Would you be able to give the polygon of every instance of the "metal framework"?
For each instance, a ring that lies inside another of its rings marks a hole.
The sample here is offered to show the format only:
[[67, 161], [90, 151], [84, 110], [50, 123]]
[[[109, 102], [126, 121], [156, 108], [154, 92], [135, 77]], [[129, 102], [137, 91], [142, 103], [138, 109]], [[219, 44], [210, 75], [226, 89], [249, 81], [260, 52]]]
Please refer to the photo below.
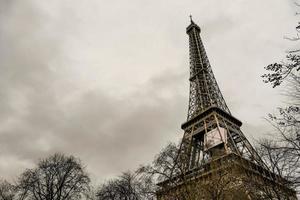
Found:
[[190, 93], [188, 114], [187, 118], [188, 120], [192, 118], [200, 113], [209, 107], [214, 106], [218, 107], [230, 114], [230, 112], [222, 95], [219, 88], [211, 68], [205, 49], [200, 36], [200, 27], [191, 20], [191, 24], [187, 27], [187, 31], [186, 31], [189, 36], [189, 41], [190, 63]]
[[[261, 166], [266, 167], [264, 163], [249, 142], [240, 129], [242, 123], [237, 119], [233, 117], [223, 97], [213, 73], [203, 44], [200, 35], [200, 27], [191, 20], [191, 24], [187, 28], [186, 32], [189, 37], [190, 67], [190, 92], [187, 122], [182, 125], [182, 129], [184, 130], [184, 135], [181, 147], [182, 154], [189, 157], [184, 159], [187, 160], [188, 169], [192, 169], [200, 166], [210, 161], [213, 156], [216, 156], [231, 153], [235, 153]], [[204, 146], [208, 143], [206, 135], [212, 134], [220, 140], [217, 145], [209, 149]]]
[[[200, 36], [200, 27], [191, 20], [191, 24], [187, 27], [186, 32], [189, 37], [190, 71], [190, 84], [189, 103], [187, 121], [180, 126], [184, 131], [183, 138], [179, 150], [178, 162], [183, 166], [183, 174], [157, 184], [163, 189], [158, 192], [158, 199], [162, 200], [171, 199], [168, 194], [176, 192], [182, 192], [180, 177], [184, 177], [192, 181], [188, 185], [207, 180], [211, 177], [211, 174], [218, 174], [226, 167], [225, 164], [231, 168], [235, 168], [242, 169], [245, 177], [250, 174], [251, 178], [261, 183], [266, 181], [274, 185], [281, 190], [287, 190], [293, 198], [294, 192], [286, 186], [282, 185], [282, 178], [270, 172], [268, 168], [240, 129], [242, 122], [232, 116], [230, 111], [223, 97], [215, 78]], [[168, 185], [172, 182], [179, 183], [169, 187]], [[214, 168], [211, 166], [216, 166], [216, 162], [218, 166]]]

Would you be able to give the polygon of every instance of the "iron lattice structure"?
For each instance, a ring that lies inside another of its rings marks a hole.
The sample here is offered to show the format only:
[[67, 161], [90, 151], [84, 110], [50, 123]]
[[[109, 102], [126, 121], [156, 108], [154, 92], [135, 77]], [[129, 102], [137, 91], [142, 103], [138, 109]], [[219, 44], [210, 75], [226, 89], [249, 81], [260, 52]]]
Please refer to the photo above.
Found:
[[[216, 178], [220, 181], [220, 177], [224, 180], [221, 174], [231, 173], [224, 179], [231, 180], [238, 171], [238, 178], [232, 186], [238, 188], [245, 188], [244, 193], [247, 197], [241, 199], [253, 199], [249, 191], [244, 186], [251, 182], [252, 185], [261, 185], [257, 188], [267, 185], [267, 192], [271, 188], [275, 191], [279, 190], [286, 194], [290, 194], [292, 200], [296, 199], [295, 192], [287, 186], [288, 182], [281, 177], [271, 172], [240, 129], [243, 123], [232, 115], [225, 101], [215, 78], [200, 36], [200, 27], [191, 20], [191, 24], [187, 27], [186, 32], [189, 37], [190, 69], [190, 93], [187, 120], [181, 127], [184, 131], [183, 137], [176, 160], [177, 166], [180, 172], [176, 172], [167, 180], [158, 183], [161, 189], [156, 193], [159, 200], [183, 200], [188, 199], [190, 200], [207, 199], [203, 191], [197, 194], [204, 186], [213, 183], [212, 179]], [[180, 195], [185, 193], [193, 188], [197, 190], [191, 192], [197, 196], [187, 198]], [[232, 197], [228, 197], [227, 199], [232, 199]]]
[[[237, 119], [233, 117], [225, 101], [215, 78], [200, 36], [200, 27], [191, 20], [191, 24], [188, 26], [186, 31], [189, 37], [190, 67], [190, 92], [187, 122], [182, 125], [182, 129], [184, 130], [184, 135], [181, 150], [185, 156], [189, 157], [184, 159], [187, 160], [187, 165], [189, 169], [201, 166], [209, 161], [211, 157], [226, 153], [236, 153], [236, 154], [254, 162], [259, 165], [265, 167], [265, 165], [252, 146], [240, 129], [242, 123]], [[213, 144], [208, 144], [209, 140], [215, 140], [219, 140], [219, 141], [209, 141]], [[207, 137], [211, 133], [211, 138]]]
[[206, 109], [213, 106], [218, 107], [224, 111], [230, 114], [228, 107], [219, 88], [213, 73], [203, 44], [200, 35], [200, 28], [192, 20], [191, 23], [187, 28], [187, 33], [189, 36], [189, 41], [190, 63], [190, 91], [189, 106], [187, 120], [189, 120], [205, 110]]

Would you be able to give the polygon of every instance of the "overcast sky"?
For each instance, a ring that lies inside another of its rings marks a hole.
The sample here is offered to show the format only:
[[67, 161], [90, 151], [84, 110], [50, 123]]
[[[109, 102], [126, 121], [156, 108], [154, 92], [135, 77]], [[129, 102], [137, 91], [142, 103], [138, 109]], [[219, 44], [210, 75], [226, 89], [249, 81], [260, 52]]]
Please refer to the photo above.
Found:
[[229, 0], [129, 0], [90, 0], [86, 1], [78, 0], [0, 0], [0, 176], [13, 181], [26, 168], [34, 166], [38, 159], [49, 155], [54, 152], [62, 152], [80, 157], [94, 181], [99, 182], [116, 175], [128, 169], [135, 169], [140, 164], [150, 162], [155, 154], [169, 141], [177, 141], [184, 133], [179, 127], [186, 119], [187, 114], [189, 82], [188, 38], [184, 30], [189, 24], [189, 17], [192, 13], [194, 21], [202, 28], [201, 36], [221, 90], [233, 115], [244, 123], [242, 129], [250, 141], [269, 133], [269, 126], [263, 118], [283, 103], [278, 91], [262, 83], [261, 77], [267, 64], [284, 59], [284, 51], [293, 45], [282, 37], [294, 34], [297, 22], [293, 0]]

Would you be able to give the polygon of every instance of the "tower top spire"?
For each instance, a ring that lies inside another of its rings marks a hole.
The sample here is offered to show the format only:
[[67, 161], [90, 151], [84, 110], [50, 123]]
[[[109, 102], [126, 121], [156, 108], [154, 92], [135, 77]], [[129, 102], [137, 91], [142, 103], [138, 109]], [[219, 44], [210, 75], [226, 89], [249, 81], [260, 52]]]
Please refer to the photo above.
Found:
[[193, 23], [194, 23], [192, 19], [192, 15], [190, 13], [189, 18], [190, 16], [190, 22]]
[[190, 19], [190, 25], [186, 28], [186, 32], [188, 33], [192, 30], [194, 29], [192, 28], [195, 28], [197, 32], [201, 33], [199, 32], [201, 31], [199, 26], [195, 23], [194, 22], [192, 18], [192, 15], [189, 15]]

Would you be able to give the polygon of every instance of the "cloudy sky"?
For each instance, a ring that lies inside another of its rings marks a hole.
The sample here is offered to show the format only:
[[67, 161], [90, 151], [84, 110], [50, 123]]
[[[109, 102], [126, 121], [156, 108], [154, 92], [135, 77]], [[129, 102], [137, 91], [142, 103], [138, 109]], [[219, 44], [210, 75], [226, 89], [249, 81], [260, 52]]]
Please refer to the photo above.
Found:
[[282, 39], [286, 35], [292, 35], [296, 24], [295, 7], [292, 0], [232, 0], [228, 1], [212, 0], [109, 0], [54, 0], [50, 1], [32, 0], [0, 0], [0, 176], [13, 181], [25, 168], [33, 167], [37, 160], [54, 152], [62, 152], [80, 157], [94, 180], [99, 182], [128, 169], [134, 169], [140, 164], [149, 162], [168, 141], [177, 141], [183, 134], [179, 127], [185, 120], [187, 115], [189, 62], [188, 57], [188, 38], [184, 31], [189, 23], [188, 15], [193, 14], [193, 19], [202, 29], [201, 35], [217, 80], [229, 107], [234, 116], [244, 122], [243, 130], [251, 141], [269, 132], [269, 125], [262, 119], [270, 112], [274, 112], [276, 107], [283, 103], [278, 91], [263, 83], [260, 77], [264, 71], [263, 67], [284, 57], [284, 51], [291, 47], [289, 41]]

